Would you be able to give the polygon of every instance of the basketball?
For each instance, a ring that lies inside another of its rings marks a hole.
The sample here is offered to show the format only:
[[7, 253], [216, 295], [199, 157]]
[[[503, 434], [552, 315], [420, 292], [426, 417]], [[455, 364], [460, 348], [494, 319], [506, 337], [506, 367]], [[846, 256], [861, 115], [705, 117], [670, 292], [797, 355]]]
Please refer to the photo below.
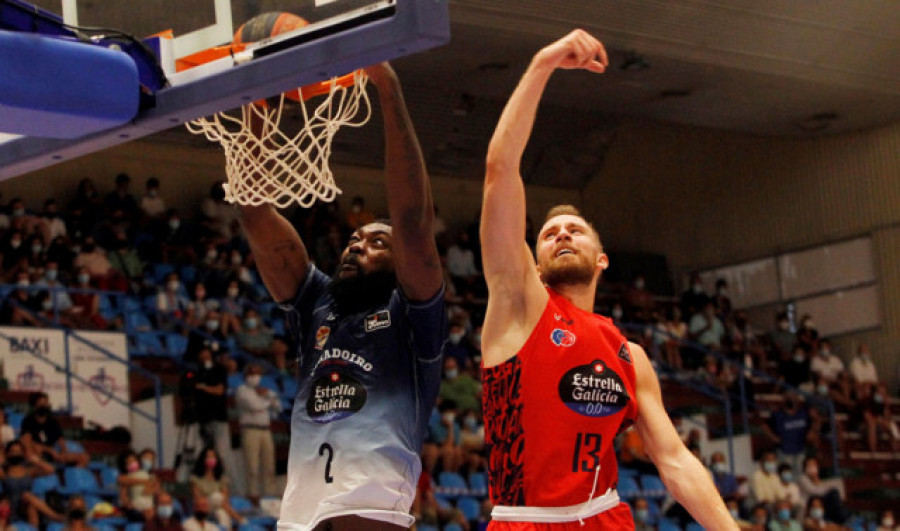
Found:
[[235, 33], [233, 40], [233, 44], [246, 44], [255, 42], [303, 27], [309, 24], [305, 19], [296, 15], [285, 12], [267, 12], [254, 17], [242, 25]]

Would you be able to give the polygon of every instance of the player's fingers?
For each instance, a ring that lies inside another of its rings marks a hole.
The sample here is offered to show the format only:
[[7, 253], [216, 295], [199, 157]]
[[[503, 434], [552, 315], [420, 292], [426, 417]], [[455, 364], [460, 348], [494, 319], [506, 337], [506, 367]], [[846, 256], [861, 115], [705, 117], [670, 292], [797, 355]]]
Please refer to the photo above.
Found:
[[590, 61], [583, 67], [591, 72], [600, 73], [604, 73], [606, 69], [606, 65], [603, 64], [597, 61]]
[[597, 54], [599, 58], [599, 62], [605, 65], [609, 65], [607, 53], [604, 46], [601, 42], [597, 41]]

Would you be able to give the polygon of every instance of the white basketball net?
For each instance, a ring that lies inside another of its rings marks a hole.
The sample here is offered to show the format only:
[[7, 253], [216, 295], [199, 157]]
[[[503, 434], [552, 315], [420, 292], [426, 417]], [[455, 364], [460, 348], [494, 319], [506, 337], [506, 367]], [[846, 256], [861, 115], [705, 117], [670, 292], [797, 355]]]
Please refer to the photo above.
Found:
[[[333, 137], [341, 126], [359, 127], [367, 123], [371, 115], [371, 106], [366, 91], [367, 77], [362, 70], [354, 72], [354, 83], [346, 87], [331, 79], [330, 90], [311, 112], [307, 112], [306, 101], [300, 101], [304, 124], [293, 137], [283, 132], [280, 126], [285, 96], [281, 95], [277, 105], [262, 106], [253, 104], [242, 105], [240, 118], [220, 112], [212, 116], [194, 120], [184, 124], [191, 133], [205, 135], [208, 140], [220, 143], [225, 153], [227, 182], [224, 186], [226, 201], [251, 206], [270, 204], [283, 208], [295, 202], [304, 207], [309, 207], [318, 199], [330, 202], [341, 192], [335, 184], [329, 162]], [[365, 107], [363, 117], [356, 118], [361, 107]]]

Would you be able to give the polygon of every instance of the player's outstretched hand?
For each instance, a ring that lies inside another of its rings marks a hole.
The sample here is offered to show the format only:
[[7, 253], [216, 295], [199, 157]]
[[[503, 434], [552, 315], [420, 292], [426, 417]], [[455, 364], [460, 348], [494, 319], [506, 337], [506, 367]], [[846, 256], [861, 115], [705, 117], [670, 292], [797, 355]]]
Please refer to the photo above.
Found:
[[397, 78], [396, 73], [388, 62], [382, 62], [366, 67], [364, 70], [372, 83], [379, 89]]
[[573, 69], [583, 69], [598, 73], [603, 73], [608, 65], [608, 58], [603, 44], [597, 39], [582, 29], [576, 29], [564, 37], [542, 49], [538, 54], [538, 59], [546, 62], [554, 68]]

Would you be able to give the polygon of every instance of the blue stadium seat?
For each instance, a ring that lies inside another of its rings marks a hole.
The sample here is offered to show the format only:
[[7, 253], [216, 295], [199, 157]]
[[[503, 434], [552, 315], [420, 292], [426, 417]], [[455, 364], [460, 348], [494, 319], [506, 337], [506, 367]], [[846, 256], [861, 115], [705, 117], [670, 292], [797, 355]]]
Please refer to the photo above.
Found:
[[453, 472], [445, 471], [438, 474], [438, 487], [444, 496], [452, 499], [465, 494], [468, 492], [468, 486], [464, 478], [460, 474]]
[[236, 390], [239, 386], [243, 384], [243, 373], [234, 373], [228, 375], [227, 382], [227, 394], [233, 395]]
[[644, 497], [650, 500], [660, 501], [666, 497], [667, 491], [664, 485], [659, 477], [654, 475], [645, 474], [640, 476], [641, 491]]
[[127, 332], [132, 332], [149, 331], [153, 329], [153, 326], [146, 314], [140, 310], [134, 310], [126, 312], [125, 316], [125, 324]]
[[286, 334], [286, 330], [285, 323], [283, 318], [276, 318], [272, 320], [271, 327], [274, 335], [280, 335], [282, 336]]
[[470, 474], [468, 479], [469, 487], [473, 495], [480, 496], [486, 496], [488, 491], [487, 475], [482, 472], [474, 472]]
[[475, 498], [468, 496], [462, 496], [457, 501], [457, 507], [466, 519], [469, 521], [477, 520], [480, 515], [480, 503]]
[[98, 310], [101, 315], [107, 320], [111, 320], [117, 316], [119, 312], [113, 306], [111, 298], [108, 295], [102, 294], [98, 296]]
[[10, 527], [16, 531], [37, 531], [37, 529], [29, 524], [24, 522], [11, 522]]
[[459, 524], [452, 522], [451, 523], [445, 524], [443, 527], [443, 531], [463, 531], [463, 529]]
[[197, 277], [197, 268], [194, 266], [189, 264], [182, 266], [180, 273], [180, 277], [182, 282], [186, 284], [193, 284]]
[[42, 476], [34, 478], [32, 483], [31, 492], [39, 497], [43, 498], [46, 492], [58, 489], [60, 486], [59, 477], [55, 474], [49, 474], [51, 475]]
[[182, 358], [187, 348], [188, 340], [184, 335], [176, 333], [167, 333], [165, 336], [165, 344], [168, 355], [173, 358], [178, 359]]
[[659, 519], [658, 531], [681, 531], [680, 526], [672, 520], [665, 518]]
[[100, 477], [102, 486], [107, 489], [118, 489], [118, 482], [119, 470], [114, 467], [104, 465], [103, 467], [99, 469]]
[[86, 468], [70, 467], [66, 467], [63, 472], [64, 484], [59, 490], [64, 494], [68, 495], [89, 493], [96, 494], [101, 491], [93, 472]]
[[254, 509], [253, 505], [248, 498], [241, 496], [232, 495], [229, 499], [231, 505], [233, 509], [239, 513], [242, 513], [251, 511]]
[[705, 528], [699, 524], [695, 522], [689, 522], [685, 528], [685, 531], [705, 531]]
[[[87, 453], [86, 452], [82, 444], [76, 441], [69, 439], [64, 439], [68, 453], [73, 453]], [[59, 445], [56, 447], [59, 448]]]
[[620, 477], [625, 476], [635, 477], [639, 476], [639, 472], [634, 469], [625, 467], [621, 467], [617, 470]]
[[416, 530], [419, 531], [441, 531], [436, 526], [424, 524], [417, 524], [416, 526]]
[[247, 524], [242, 524], [238, 526], [238, 531], [266, 531], [267, 528], [263, 526], [249, 523], [245, 523]]
[[21, 430], [22, 419], [23, 421], [25, 414], [21, 412], [12, 410], [14, 411], [7, 410], [7, 424], [11, 426], [15, 432], [18, 437]]
[[281, 381], [281, 386], [282, 388], [281, 393], [282, 397], [289, 398], [291, 401], [296, 396], [298, 389], [298, 385], [297, 381], [293, 378], [287, 375], [283, 375], [280, 377]]
[[159, 285], [163, 284], [165, 280], [166, 275], [175, 271], [175, 267], [171, 264], [160, 263], [156, 263], [151, 266], [152, 277], [155, 283]]
[[136, 350], [143, 355], [159, 356], [163, 355], [166, 351], [161, 341], [159, 335], [155, 332], [144, 331], [133, 334]]
[[272, 390], [276, 393], [280, 393], [280, 390], [277, 379], [273, 376], [268, 374], [262, 376], [260, 380], [260, 386], [264, 388]]
[[122, 299], [123, 306], [122, 310], [127, 312], [138, 311], [142, 311], [143, 309], [141, 302], [136, 298], [132, 296], [126, 296]]
[[140, 522], [134, 522], [127, 524], [124, 529], [124, 531], [141, 531], [144, 527], [144, 523]]
[[629, 501], [641, 495], [640, 488], [635, 478], [627, 476], [623, 477], [619, 477], [617, 488], [618, 493], [621, 498], [627, 501]]
[[58, 522], [50, 522], [52, 523], [48, 523], [46, 527], [46, 531], [64, 531], [65, 529], [65, 524]]

